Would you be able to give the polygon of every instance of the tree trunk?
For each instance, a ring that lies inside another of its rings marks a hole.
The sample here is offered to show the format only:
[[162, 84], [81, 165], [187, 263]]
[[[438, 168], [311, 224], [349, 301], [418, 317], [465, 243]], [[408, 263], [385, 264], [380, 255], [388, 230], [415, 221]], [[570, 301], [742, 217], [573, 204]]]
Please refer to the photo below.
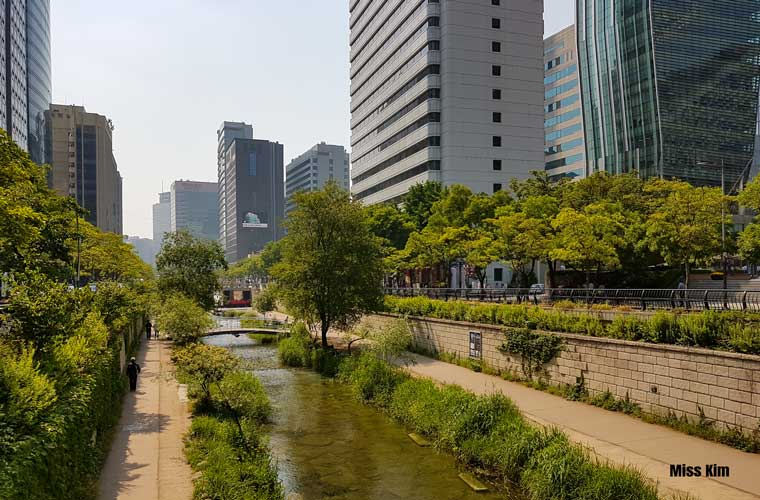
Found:
[[689, 286], [690, 264], [687, 260], [685, 264], [685, 286], [688, 290]]
[[549, 259], [545, 262], [547, 263], [548, 279], [548, 287], [546, 288], [553, 289], [555, 286], [555, 273], [554, 264], [552, 260]]
[[487, 274], [485, 270], [481, 270], [479, 271], [478, 272], [478, 277], [480, 284], [480, 288], [484, 290], [486, 277]]
[[321, 322], [321, 333], [322, 347], [325, 349], [329, 348], [328, 347], [327, 339], [327, 335], [329, 328], [329, 322], [323, 319]]

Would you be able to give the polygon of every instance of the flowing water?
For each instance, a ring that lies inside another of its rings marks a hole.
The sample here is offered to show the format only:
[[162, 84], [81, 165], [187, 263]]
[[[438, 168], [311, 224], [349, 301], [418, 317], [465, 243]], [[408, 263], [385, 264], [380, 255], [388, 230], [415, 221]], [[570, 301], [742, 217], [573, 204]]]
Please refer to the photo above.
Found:
[[206, 338], [207, 343], [229, 348], [248, 363], [265, 387], [275, 410], [269, 431], [271, 448], [288, 495], [306, 500], [336, 499], [353, 500], [453, 500], [518, 498], [506, 492], [475, 493], [457, 476], [463, 471], [452, 457], [429, 448], [420, 448], [409, 439], [407, 431], [380, 412], [357, 401], [346, 387], [325, 378], [314, 372], [280, 367], [276, 355], [276, 347], [259, 345], [245, 336], [222, 335]]

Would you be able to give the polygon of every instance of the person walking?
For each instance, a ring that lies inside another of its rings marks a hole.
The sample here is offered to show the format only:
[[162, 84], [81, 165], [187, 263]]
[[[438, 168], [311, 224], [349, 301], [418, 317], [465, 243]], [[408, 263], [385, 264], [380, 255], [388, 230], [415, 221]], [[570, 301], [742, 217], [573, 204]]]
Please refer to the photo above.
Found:
[[137, 377], [140, 372], [140, 366], [136, 362], [135, 358], [131, 357], [129, 364], [127, 366], [127, 375], [129, 379], [130, 391], [133, 392], [136, 390]]
[[151, 336], [152, 328], [152, 324], [149, 319], [148, 321], [147, 319], [145, 326], [146, 336], [147, 340], [150, 340]]

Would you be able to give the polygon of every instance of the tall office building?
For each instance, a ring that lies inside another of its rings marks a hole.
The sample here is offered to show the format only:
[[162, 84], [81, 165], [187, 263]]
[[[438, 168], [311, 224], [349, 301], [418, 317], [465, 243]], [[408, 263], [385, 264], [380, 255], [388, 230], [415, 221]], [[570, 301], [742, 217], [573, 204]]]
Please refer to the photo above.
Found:
[[1, 0], [0, 5], [0, 76], [0, 127], [4, 128], [19, 146], [30, 153], [32, 160], [38, 163], [48, 162], [46, 133], [47, 128], [44, 122], [45, 113], [51, 103], [50, 17], [50, 0]]
[[291, 161], [286, 167], [286, 185], [285, 189], [286, 213], [293, 209], [292, 195], [299, 191], [309, 191], [321, 189], [331, 179], [346, 190], [350, 188], [349, 175], [349, 155], [343, 146], [331, 145], [321, 142]]
[[224, 236], [220, 241], [225, 251], [227, 261], [232, 263], [262, 250], [267, 242], [279, 240], [284, 234], [281, 224], [284, 214], [283, 145], [269, 141], [237, 138], [231, 141], [224, 153], [224, 164], [219, 176], [223, 177], [224, 191], [219, 198], [224, 200], [224, 207], [219, 207], [226, 215]]
[[576, 14], [586, 148], [589, 170], [622, 173], [636, 170], [646, 177], [678, 178], [699, 185], [720, 185], [720, 163], [725, 165], [726, 182], [729, 187], [738, 179], [753, 157], [758, 106], [758, 83], [760, 79], [760, 6], [756, 0], [651, 0], [647, 2], [623, 2], [611, 0], [577, 0]]
[[570, 26], [544, 40], [544, 71], [545, 153], [545, 171], [553, 180], [564, 177], [572, 179], [585, 177], [586, 172], [580, 92], [577, 63], [575, 37], [575, 26]]
[[170, 193], [170, 232], [185, 230], [197, 237], [216, 241], [219, 237], [218, 202], [218, 188], [217, 183], [179, 180], [172, 183]]
[[225, 152], [234, 139], [253, 139], [253, 126], [243, 122], [232, 122], [224, 121], [217, 131], [217, 168], [218, 178], [219, 234], [220, 242], [223, 246], [226, 240], [228, 232], [227, 227], [227, 204], [226, 195], [227, 191], [226, 184], [226, 175], [224, 175], [225, 159]]
[[478, 192], [493, 192], [507, 185], [510, 179], [527, 177], [532, 170], [540, 170], [544, 165], [543, 100], [541, 89], [543, 52], [543, 2], [539, 0], [449, 0], [442, 2], [431, 0], [403, 0], [392, 2], [373, 2], [369, 0], [350, 0], [352, 194], [367, 203], [399, 200], [413, 184], [430, 180], [439, 181], [446, 185], [461, 183]]
[[122, 234], [122, 182], [113, 153], [112, 142], [113, 126], [111, 120], [104, 116], [88, 112], [81, 106], [53, 104], [45, 114], [45, 119], [50, 127], [51, 153], [51, 170], [49, 177], [51, 187], [62, 195], [72, 196], [87, 211], [86, 220], [103, 230], [118, 234]]
[[153, 220], [153, 240], [160, 246], [166, 233], [171, 232], [171, 192], [159, 193], [159, 202], [153, 205], [152, 210]]

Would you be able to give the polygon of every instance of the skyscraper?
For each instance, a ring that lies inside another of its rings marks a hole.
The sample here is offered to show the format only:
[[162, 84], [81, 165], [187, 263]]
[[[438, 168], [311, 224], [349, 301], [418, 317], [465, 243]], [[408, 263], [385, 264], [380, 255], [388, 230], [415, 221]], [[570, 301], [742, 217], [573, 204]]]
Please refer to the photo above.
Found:
[[181, 180], [172, 183], [171, 187], [170, 216], [170, 232], [185, 230], [197, 237], [216, 241], [219, 237], [218, 200], [218, 183]]
[[720, 185], [720, 166], [723, 162], [728, 186], [738, 179], [753, 157], [758, 106], [758, 83], [760, 79], [760, 4], [755, 0], [652, 0], [645, 2], [602, 0], [577, 0], [578, 42], [587, 159], [590, 171], [621, 173], [636, 170], [646, 177], [678, 178], [699, 185]]
[[171, 192], [164, 192], [159, 194], [159, 202], [153, 205], [152, 209], [153, 219], [153, 239], [159, 247], [163, 240], [165, 233], [171, 232]]
[[224, 121], [217, 131], [217, 166], [218, 180], [219, 232], [220, 242], [224, 247], [228, 232], [227, 225], [227, 202], [226, 197], [227, 193], [226, 180], [226, 175], [224, 174], [225, 162], [225, 152], [234, 139], [253, 139], [253, 130], [252, 126], [243, 122], [232, 122]]
[[564, 177], [573, 179], [585, 177], [586, 172], [580, 92], [577, 64], [575, 36], [575, 26], [570, 26], [544, 40], [544, 66], [545, 156], [545, 170], [552, 179]]
[[266, 243], [278, 240], [283, 236], [282, 221], [284, 213], [283, 148], [281, 144], [263, 140], [236, 138], [231, 141], [224, 153], [224, 165], [220, 175], [223, 176], [224, 191], [220, 197], [224, 202], [224, 207], [219, 208], [226, 214], [224, 238], [220, 240], [225, 252], [228, 262], [233, 263], [263, 249]]
[[331, 145], [321, 142], [292, 160], [286, 167], [286, 180], [285, 197], [287, 214], [293, 207], [291, 196], [299, 191], [309, 191], [321, 189], [328, 181], [332, 180], [348, 191], [350, 186], [349, 179], [349, 156], [344, 147], [337, 145]]
[[399, 200], [413, 184], [431, 179], [447, 185], [461, 182], [475, 191], [491, 193], [505, 187], [511, 178], [522, 178], [544, 166], [543, 98], [541, 90], [543, 55], [543, 2], [539, 0], [497, 0], [474, 2], [465, 0], [376, 2], [369, 0], [350, 0], [352, 193], [355, 197], [369, 203]]
[[45, 114], [45, 120], [50, 125], [51, 161], [52, 168], [49, 176], [51, 187], [60, 194], [74, 197], [80, 206], [87, 211], [86, 220], [105, 231], [122, 234], [122, 182], [113, 153], [112, 142], [113, 125], [107, 117], [93, 113], [89, 113], [81, 106], [53, 104]]
[[0, 4], [1, 13], [0, 18], [0, 125], [22, 149], [29, 151], [32, 160], [38, 163], [44, 163], [50, 160], [46, 153], [48, 141], [45, 136], [47, 128], [44, 122], [45, 113], [51, 104], [50, 16], [50, 0], [2, 0]]

